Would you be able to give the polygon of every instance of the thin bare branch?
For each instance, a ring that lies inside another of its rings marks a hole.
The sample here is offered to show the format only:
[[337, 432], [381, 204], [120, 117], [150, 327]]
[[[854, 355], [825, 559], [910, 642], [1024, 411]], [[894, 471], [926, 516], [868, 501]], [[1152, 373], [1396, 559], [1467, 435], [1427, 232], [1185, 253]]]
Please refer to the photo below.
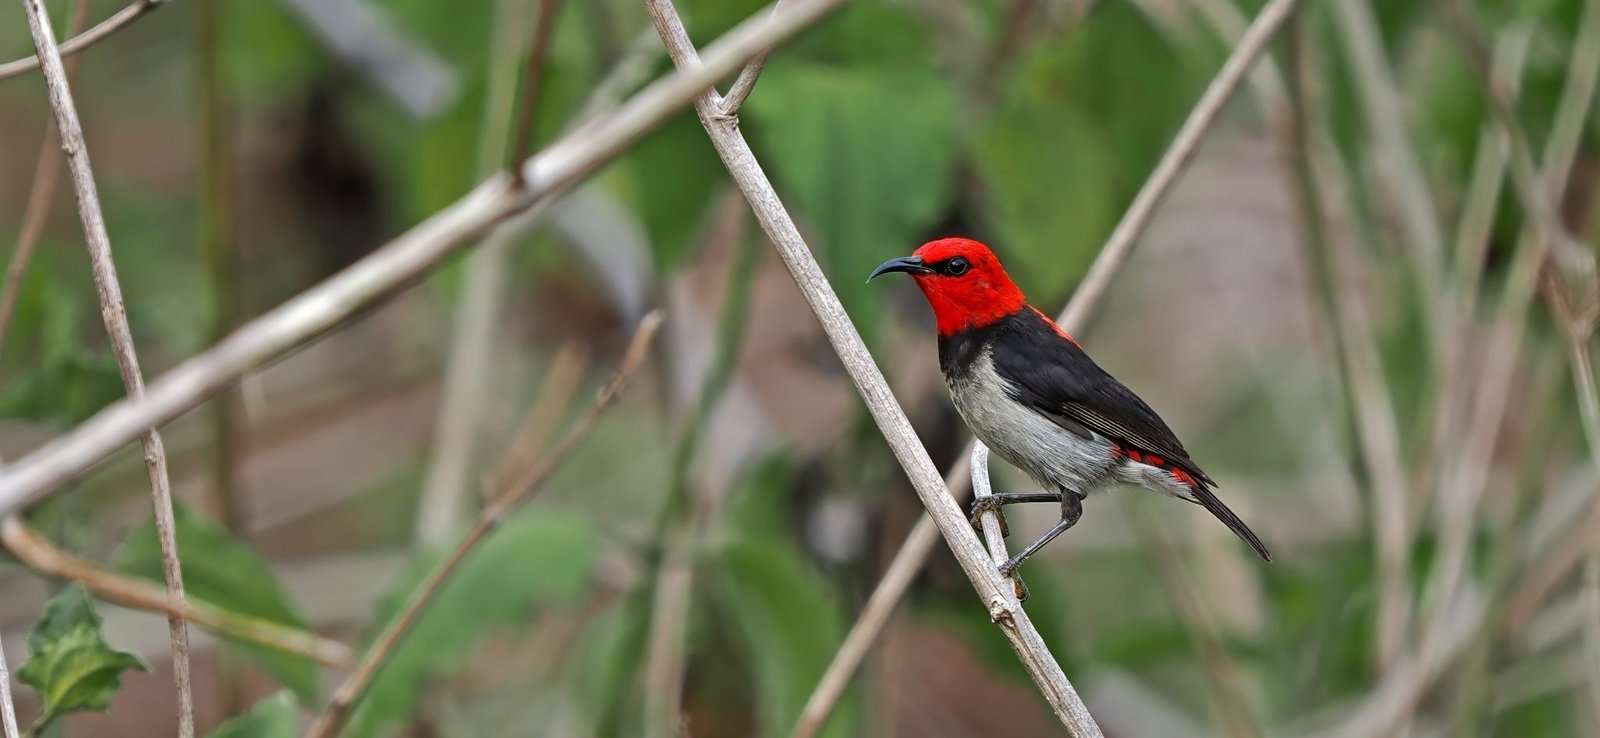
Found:
[[1298, 0], [1272, 0], [1259, 13], [1188, 116], [1178, 133], [1100, 251], [1086, 276], [1075, 292], [1059, 321], [1071, 331], [1080, 330], [1086, 324], [1091, 310], [1100, 302], [1112, 279], [1131, 253], [1133, 247], [1148, 227], [1157, 209], [1198, 150], [1199, 145], [1256, 60], [1291, 16]]
[[[129, 5], [87, 31], [74, 36], [59, 46], [59, 52], [62, 57], [72, 56], [107, 37], [151, 11], [165, 4], [169, 0], [136, 0]], [[0, 64], [0, 80], [20, 75], [40, 67], [38, 55]]]
[[[125, 310], [86, 146], [66, 74], [42, 0], [23, 0], [36, 50], [41, 60], [49, 97], [75, 188], [103, 318], [129, 399], [136, 400], [143, 394], [144, 384]], [[168, 598], [176, 605], [182, 605], [185, 599], [176, 539], [166, 458], [159, 433], [152, 427], [145, 429], [141, 439], [150, 483]], [[178, 702], [179, 738], [192, 738], [194, 734], [187, 623], [181, 617], [168, 615]]]
[[302, 630], [234, 612], [204, 601], [191, 599], [178, 603], [170, 601], [163, 589], [140, 579], [109, 570], [63, 551], [31, 529], [18, 516], [10, 515], [0, 522], [0, 544], [20, 562], [34, 572], [55, 579], [80, 583], [99, 599], [135, 609], [178, 617], [213, 632], [311, 659], [328, 666], [343, 667], [355, 661], [348, 645]]
[[[457, 297], [431, 456], [416, 509], [413, 544], [426, 549], [442, 546], [461, 530], [468, 515], [467, 495], [470, 473], [477, 465], [482, 419], [493, 391], [492, 369], [495, 365], [496, 333], [510, 278], [508, 264], [513, 243], [527, 230], [526, 218], [512, 219], [491, 231], [466, 260]], [[484, 105], [477, 149], [477, 175], [487, 178], [503, 167], [512, 129], [518, 74], [519, 49], [529, 32], [529, 8], [524, 0], [496, 0]]]
[[[8, 263], [3, 283], [0, 287], [0, 349], [4, 344], [4, 340], [12, 318], [24, 276], [41, 237], [56, 192], [62, 161], [54, 122], [46, 125], [16, 246]], [[76, 0], [69, 28], [69, 35], [76, 35], [87, 24], [88, 0]], [[69, 83], [75, 77], [78, 58], [71, 58], [64, 62]]]
[[[724, 230], [736, 254], [728, 271], [714, 339], [714, 353], [694, 388], [685, 387], [681, 395], [688, 401], [671, 458], [670, 488], [658, 517], [656, 541], [665, 550], [656, 571], [644, 665], [644, 736], [659, 735], [680, 721], [688, 651], [687, 641], [696, 573], [696, 549], [717, 514], [725, 489], [713, 489], [704, 478], [695, 474], [695, 464], [715, 408], [730, 386], [740, 353], [762, 250], [761, 245], [746, 237], [746, 214], [735, 194], [714, 199], [711, 207], [719, 213], [733, 209], [734, 227]], [[688, 307], [674, 311], [674, 321], [681, 325], [691, 320]], [[683, 303], [668, 299], [669, 310]], [[673, 344], [680, 353], [685, 349], [682, 341]], [[715, 251], [717, 246], [708, 244], [707, 251]]]
[[587, 436], [622, 391], [644, 358], [661, 322], [660, 312], [651, 312], [642, 320], [618, 368], [588, 409], [539, 465], [532, 468], [499, 493], [483, 510], [466, 536], [449, 556], [434, 570], [382, 632], [351, 675], [339, 686], [328, 706], [306, 733], [307, 738], [331, 738], [336, 735], [381, 668], [439, 592], [443, 585], [469, 555], [504, 519], [509, 512], [532, 497]]
[[1366, 123], [1380, 155], [1377, 159], [1384, 181], [1393, 187], [1392, 196], [1413, 264], [1425, 294], [1424, 304], [1429, 311], [1438, 310], [1444, 249], [1444, 240], [1433, 198], [1414, 147], [1409, 144], [1402, 96], [1383, 46], [1382, 37], [1368, 0], [1336, 0], [1332, 3], [1334, 17], [1366, 119]]
[[1589, 691], [1590, 710], [1594, 712], [1595, 723], [1600, 725], [1600, 545], [1591, 545], [1584, 572], [1582, 592], [1585, 615], [1583, 633], [1583, 646]]
[[1373, 320], [1357, 287], [1370, 282], [1348, 237], [1336, 240], [1324, 198], [1328, 192], [1349, 192], [1351, 188], [1328, 131], [1317, 123], [1323, 111], [1317, 108], [1310, 90], [1315, 76], [1297, 32], [1290, 47], [1291, 126], [1286, 130], [1304, 234], [1324, 320], [1328, 323], [1339, 371], [1355, 427], [1355, 436], [1369, 480], [1369, 494], [1380, 591], [1375, 645], [1380, 667], [1391, 663], [1401, 645], [1410, 616], [1411, 589], [1407, 558], [1411, 525], [1407, 521], [1408, 488], [1392, 392], [1383, 373]]
[[1137, 498], [1127, 498], [1123, 509], [1130, 511], [1129, 519], [1144, 541], [1167, 597], [1198, 652], [1200, 663], [1207, 675], [1205, 686], [1210, 695], [1215, 716], [1231, 738], [1259, 738], [1261, 731], [1250, 711], [1241, 682], [1238, 663], [1224, 646], [1217, 624], [1186, 575], [1181, 554], [1161, 534], [1153, 513]]
[[[757, 83], [767, 61], [767, 54], [763, 53], [750, 61], [742, 70], [723, 97], [718, 114], [723, 117], [735, 117]], [[784, 0], [774, 0], [772, 7], [775, 13]]]
[[551, 361], [540, 393], [497, 468], [484, 486], [486, 499], [492, 499], [492, 491], [506, 488], [511, 482], [538, 461], [545, 446], [574, 396], [587, 364], [587, 353], [577, 343], [570, 343], [562, 346]]
[[[695, 108], [713, 144], [799, 286], [892, 450], [993, 618], [1069, 733], [1074, 736], [1099, 736], [1100, 732], [1087, 710], [987, 554], [948, 490], [808, 247], [733, 121], [718, 120], [721, 101], [715, 90], [708, 90], [695, 100]], [[681, 69], [691, 69], [701, 64], [671, 0], [647, 0], [647, 7], [674, 63]]]
[[21, 738], [18, 727], [10, 684], [10, 675], [4, 652], [3, 643], [0, 643], [0, 727], [3, 727], [3, 738]]
[[[1291, 14], [1297, 0], [1272, 0], [1250, 25], [1134, 200], [1058, 319], [1068, 332], [1080, 333], [1157, 209], [1194, 155], [1201, 140], [1250, 67]], [[900, 547], [807, 702], [790, 738], [811, 738], [819, 731], [935, 544], [938, 532], [932, 517], [921, 517]], [[962, 454], [943, 480], [958, 499], [967, 489], [968, 472], [967, 455]]]
[[[1543, 182], [1565, 182], [1571, 165], [1569, 137], [1579, 133], [1600, 76], [1600, 49], [1575, 50], [1557, 108], [1562, 118], [1578, 118], [1578, 123], [1558, 120], [1546, 145], [1545, 177], [1541, 180], [1527, 139], [1513, 111], [1507, 90], [1496, 80], [1487, 48], [1460, 2], [1448, 2], [1446, 11], [1487, 96], [1493, 118], [1506, 136], [1513, 182], [1530, 222], [1513, 258], [1491, 332], [1482, 352], [1482, 379], [1474, 411], [1462, 444], [1459, 463], [1451, 464], [1441, 483], [1439, 506], [1441, 518], [1439, 551], [1427, 588], [1436, 625], [1445, 618], [1466, 564], [1477, 507], [1483, 495], [1522, 342], [1526, 315], [1553, 240], [1567, 238]], [[1600, 2], [1593, 0], [1585, 4], [1582, 28], [1593, 29], [1600, 20]], [[1580, 43], [1600, 44], [1600, 40], [1580, 35]], [[1425, 638], [1424, 647], [1436, 641]]]
[[[1513, 114], [1507, 90], [1495, 73], [1485, 45], [1459, 2], [1450, 2], [1447, 11], [1490, 102], [1491, 111], [1506, 140], [1515, 185], [1531, 220], [1518, 244], [1487, 340], [1476, 347], [1482, 369], [1476, 392], [1463, 393], [1462, 401], [1477, 399], [1470, 416], [1463, 410], [1465, 432], [1455, 459], [1442, 460], [1447, 465], [1438, 485], [1439, 545], [1424, 593], [1432, 612], [1421, 624], [1418, 648], [1398, 662], [1360, 708], [1350, 711], [1333, 735], [1386, 735], [1407, 721], [1426, 688], [1463, 651], [1461, 633], [1479, 633], [1487, 617], [1484, 607], [1463, 607], [1476, 590], [1463, 580], [1478, 509], [1487, 484], [1493, 449], [1504, 416], [1526, 322], [1527, 311], [1552, 238], [1560, 237], [1561, 226], [1551, 205], [1537, 201], [1552, 196], [1542, 190], [1527, 143]], [[1575, 50], [1557, 108], [1562, 118], [1585, 117], [1600, 71], [1600, 48]], [[1583, 126], [1557, 121], [1552, 130], [1564, 136], [1546, 140], [1545, 182], [1564, 182], [1572, 161], [1565, 159], [1565, 136]], [[1580, 28], [1593, 29], [1600, 20], [1600, 0], [1587, 0]], [[1528, 595], [1525, 588], [1511, 598], [1507, 620], [1515, 620]], [[1600, 44], [1597, 34], [1579, 31], [1579, 44]], [[1536, 574], [1550, 567], [1542, 560], [1529, 568]]]
[[691, 71], [672, 74], [635, 95], [614, 112], [567, 134], [524, 164], [528, 188], [511, 193], [504, 177], [491, 178], [425, 221], [332, 278], [239, 328], [227, 339], [178, 366], [153, 382], [141, 400], [120, 400], [50, 443], [0, 470], [0, 513], [10, 512], [57, 489], [148, 429], [165, 423], [234, 382], [249, 371], [319, 337], [365, 307], [411, 283], [497, 223], [549, 201], [592, 174], [719, 79], [732, 74], [750, 58], [814, 23], [844, 0], [815, 0], [788, 4], [772, 18], [744, 22], [709, 47], [705, 63]]
[[561, 0], [540, 0], [538, 17], [535, 22], [534, 35], [527, 56], [527, 67], [524, 73], [517, 121], [511, 133], [516, 138], [509, 152], [508, 169], [512, 178], [512, 186], [520, 188], [523, 184], [520, 165], [527, 157], [531, 150], [537, 122], [538, 100], [542, 88], [543, 72]]
[[[983, 538], [991, 559], [997, 568], [1009, 560], [1010, 554], [1007, 548], [1005, 531], [999, 513], [993, 510], [985, 510], [979, 517]], [[973, 441], [969, 464], [972, 492], [975, 501], [993, 496], [993, 491], [988, 468], [989, 448], [980, 441]], [[1012, 596], [1018, 600], [1018, 604], [1027, 597], [1027, 588], [1014, 570], [1008, 578], [1012, 583]]]

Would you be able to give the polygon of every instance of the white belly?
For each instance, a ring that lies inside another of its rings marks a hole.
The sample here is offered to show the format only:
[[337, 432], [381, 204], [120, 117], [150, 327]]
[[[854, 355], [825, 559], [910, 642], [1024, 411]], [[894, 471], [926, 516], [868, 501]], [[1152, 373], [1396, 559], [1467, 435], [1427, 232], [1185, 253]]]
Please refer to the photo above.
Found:
[[964, 376], [947, 379], [954, 405], [973, 433], [997, 455], [1026, 473], [1047, 489], [1068, 489], [1086, 495], [1115, 485], [1118, 481], [1114, 469], [1118, 464], [1110, 441], [1095, 433], [1086, 438], [1062, 428], [1047, 418], [1015, 401], [1006, 393], [1007, 383], [995, 373], [990, 355], [984, 350]]

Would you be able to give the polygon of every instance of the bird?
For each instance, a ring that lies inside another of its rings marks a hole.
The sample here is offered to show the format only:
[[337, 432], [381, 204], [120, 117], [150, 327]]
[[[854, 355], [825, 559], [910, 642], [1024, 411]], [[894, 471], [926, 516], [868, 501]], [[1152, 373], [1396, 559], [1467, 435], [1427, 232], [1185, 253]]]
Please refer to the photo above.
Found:
[[972, 433], [998, 456], [1024, 472], [1047, 491], [1036, 493], [1000, 493], [975, 500], [970, 513], [975, 526], [981, 513], [1018, 503], [1058, 502], [1061, 521], [998, 568], [1009, 577], [1020, 564], [1077, 523], [1088, 495], [1124, 486], [1141, 487], [1194, 503], [1210, 512], [1269, 563], [1271, 554], [1254, 532], [1212, 492], [1217, 483], [1201, 470], [1172, 430], [1149, 405], [1090, 358], [1080, 343], [1056, 322], [1029, 304], [989, 246], [968, 238], [945, 238], [925, 243], [910, 256], [891, 259], [874, 269], [867, 281], [894, 272], [910, 274], [933, 310], [938, 336], [939, 364], [953, 404]]

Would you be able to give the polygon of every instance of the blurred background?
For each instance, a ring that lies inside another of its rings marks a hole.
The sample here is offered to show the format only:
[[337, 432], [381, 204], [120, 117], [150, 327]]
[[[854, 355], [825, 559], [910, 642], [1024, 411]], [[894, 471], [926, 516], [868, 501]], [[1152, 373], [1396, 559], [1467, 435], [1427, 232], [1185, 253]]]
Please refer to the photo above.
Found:
[[[1090, 499], [1082, 523], [1023, 568], [1035, 622], [1109, 736], [1600, 736], [1600, 420], [1584, 435], [1593, 329], [1600, 0], [1306, 0], [1218, 122], [1080, 337], [1102, 364], [1158, 408], [1276, 557], [1265, 566], [1203, 510], [1138, 492]], [[677, 116], [534, 222], [512, 224], [479, 248], [165, 428], [190, 596], [362, 648], [463, 533], [489, 492], [551, 447], [612, 371], [644, 313], [659, 306], [666, 325], [632, 387], [547, 485], [468, 560], [378, 678], [345, 736], [600, 736], [645, 734], [646, 705], [680, 696], [686, 736], [784, 736], [922, 509], [818, 326], [691, 113]], [[740, 117], [744, 131], [939, 465], [959, 463], [967, 436], [938, 375], [931, 314], [908, 280], [862, 281], [873, 266], [935, 237], [964, 234], [992, 243], [1036, 306], [1058, 312], [1252, 15], [1258, 0], [857, 0], [777, 51]], [[151, 379], [456, 200], [504, 161], [516, 81], [538, 5], [534, 0], [173, 0], [80, 56], [74, 84], [142, 364]], [[12, 461], [122, 396], [65, 175], [40, 210], [37, 170], [58, 153], [38, 72], [0, 81], [0, 243], [38, 239], [0, 345], [0, 456]], [[822, 733], [828, 736], [1056, 736], [1061, 730], [940, 542]], [[641, 4], [632, 0], [561, 2], [538, 105], [536, 147], [671, 69]], [[160, 582], [148, 485], [133, 446], [26, 514], [38, 536], [99, 566]], [[311, 716], [348, 671], [193, 629], [196, 712], [203, 732], [283, 688]], [[106, 642], [151, 666], [125, 675], [108, 708], [55, 720], [47, 735], [172, 736], [177, 718], [164, 617], [99, 602]], [[27, 634], [61, 585], [0, 554], [0, 636], [13, 671], [28, 660]], [[756, 0], [682, 0], [677, 6], [700, 45], [763, 9]], [[0, 4], [0, 56], [33, 53], [20, 4]], [[120, 9], [110, 0], [47, 0], [58, 30]], [[1481, 68], [1514, 100], [1515, 136], [1497, 127]], [[1052, 523], [1050, 509], [1011, 512], [1014, 547]], [[997, 489], [1026, 490], [1032, 482], [996, 461]], [[31, 688], [14, 685], [24, 724], [41, 709]], [[1542, 197], [1566, 231], [1536, 227]]]

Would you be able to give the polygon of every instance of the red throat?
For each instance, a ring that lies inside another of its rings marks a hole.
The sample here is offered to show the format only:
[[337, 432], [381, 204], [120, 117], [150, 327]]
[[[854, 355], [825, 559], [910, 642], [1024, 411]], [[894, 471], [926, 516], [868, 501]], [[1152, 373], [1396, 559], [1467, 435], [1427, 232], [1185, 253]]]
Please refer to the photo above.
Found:
[[1027, 307], [1025, 296], [1011, 280], [991, 250], [981, 243], [969, 239], [948, 238], [927, 243], [915, 252], [927, 264], [945, 263], [954, 258], [965, 259], [971, 266], [965, 273], [957, 277], [942, 273], [916, 275], [914, 279], [934, 311], [939, 336], [948, 336], [970, 329], [990, 325]]

